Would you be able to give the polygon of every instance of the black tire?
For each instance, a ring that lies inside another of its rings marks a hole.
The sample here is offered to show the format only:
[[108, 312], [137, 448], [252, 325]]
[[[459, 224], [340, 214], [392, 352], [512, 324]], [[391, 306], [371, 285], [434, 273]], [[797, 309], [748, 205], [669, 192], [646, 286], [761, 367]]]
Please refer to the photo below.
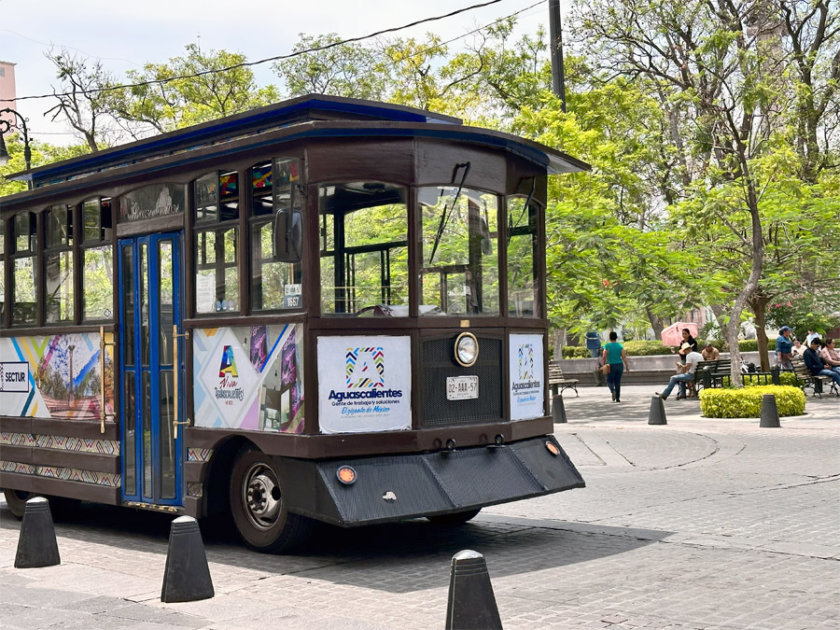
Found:
[[467, 510], [447, 514], [433, 515], [425, 517], [434, 525], [447, 526], [455, 526], [464, 524], [472, 519], [479, 514], [482, 508], [477, 508], [473, 509]]
[[3, 490], [6, 502], [9, 509], [16, 518], [21, 519], [24, 514], [26, 501], [37, 496], [45, 496], [49, 502], [51, 515], [54, 520], [62, 520], [73, 516], [79, 508], [81, 501], [77, 499], [42, 495], [26, 491], [14, 490]]
[[38, 495], [27, 491], [3, 489], [6, 503], [10, 512], [18, 519], [21, 520], [24, 514], [26, 501]]
[[260, 451], [253, 448], [242, 449], [236, 458], [231, 472], [230, 491], [230, 508], [233, 519], [240, 536], [249, 547], [262, 552], [280, 552], [287, 551], [302, 544], [308, 536], [311, 528], [311, 520], [289, 512], [283, 497], [282, 486], [270, 458]]

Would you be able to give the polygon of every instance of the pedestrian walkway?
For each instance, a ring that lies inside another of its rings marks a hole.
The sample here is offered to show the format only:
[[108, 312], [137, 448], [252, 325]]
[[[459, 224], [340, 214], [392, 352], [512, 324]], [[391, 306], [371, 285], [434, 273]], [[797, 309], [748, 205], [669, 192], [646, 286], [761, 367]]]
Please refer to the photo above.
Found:
[[[648, 423], [651, 400], [657, 392], [661, 392], [665, 383], [659, 386], [643, 385], [621, 386], [621, 403], [612, 402], [609, 390], [606, 386], [598, 387], [579, 387], [579, 397], [567, 391], [563, 398], [568, 423], [598, 423], [607, 422]], [[676, 392], [664, 402], [667, 422], [677, 421], [681, 423], [693, 421], [702, 422], [704, 426], [715, 426], [719, 423], [732, 426], [759, 423], [759, 418], [743, 419], [728, 419], [706, 418], [701, 415], [699, 398], [676, 400]], [[840, 422], [840, 397], [824, 395], [820, 398], [807, 395], [805, 413], [801, 416], [781, 417], [780, 421], [783, 426], [812, 425], [819, 422]]]
[[833, 630], [840, 628], [840, 508], [840, 405], [836, 399], [808, 399], [806, 415], [781, 419], [781, 428], [760, 428], [758, 419], [702, 419], [697, 400], [665, 400], [667, 425], [647, 424], [654, 386], [628, 386], [622, 390], [622, 404], [611, 402], [607, 388], [583, 387], [563, 399], [568, 422], [554, 425], [555, 436], [582, 474], [587, 487], [488, 508], [461, 528], [437, 528], [422, 520], [351, 530], [325, 529], [316, 544], [298, 554], [281, 556], [254, 553], [229, 536], [204, 537], [215, 593], [212, 599], [175, 604], [160, 602], [170, 517], [163, 515], [85, 504], [72, 519], [55, 524], [62, 563], [53, 567], [21, 570], [13, 567], [20, 523], [0, 504], [0, 626], [14, 630], [118, 628], [250, 629], [266, 626], [290, 629], [415, 630], [444, 627], [451, 556], [467, 548], [484, 554], [503, 626], [507, 630]]

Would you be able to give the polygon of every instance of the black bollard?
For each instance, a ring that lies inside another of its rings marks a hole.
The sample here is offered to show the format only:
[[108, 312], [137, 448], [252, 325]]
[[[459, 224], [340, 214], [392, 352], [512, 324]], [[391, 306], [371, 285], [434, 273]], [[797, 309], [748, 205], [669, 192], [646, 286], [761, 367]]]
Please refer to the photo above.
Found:
[[762, 400], [762, 404], [760, 418], [760, 427], [773, 428], [780, 428], [780, 422], [777, 409], [775, 395], [771, 394], [764, 394]]
[[198, 523], [193, 517], [181, 516], [172, 521], [161, 596], [161, 601], [165, 603], [195, 601], [214, 597], [214, 590]]
[[664, 406], [664, 400], [658, 396], [653, 396], [651, 402], [648, 424], [651, 425], [666, 425], [667, 423]]
[[26, 501], [14, 566], [18, 568], [30, 568], [54, 566], [60, 564], [60, 557], [52, 518], [48, 500], [43, 497], [36, 497]]
[[554, 423], [566, 423], [567, 421], [563, 398], [562, 395], [554, 395], [552, 398], [552, 415]]
[[463, 550], [454, 555], [451, 562], [451, 574], [445, 630], [503, 630], [484, 557], [478, 552], [471, 550]]

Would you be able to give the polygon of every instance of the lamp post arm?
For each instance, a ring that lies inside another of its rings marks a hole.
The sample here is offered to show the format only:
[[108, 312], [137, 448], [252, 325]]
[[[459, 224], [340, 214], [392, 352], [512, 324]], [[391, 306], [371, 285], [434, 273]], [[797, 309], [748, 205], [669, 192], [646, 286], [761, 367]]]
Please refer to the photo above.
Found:
[[[24, 154], [25, 166], [27, 171], [31, 170], [31, 151], [30, 142], [26, 120], [19, 112], [11, 108], [0, 109], [0, 116], [4, 114], [12, 114], [18, 122], [14, 124], [0, 117], [0, 135], [4, 134], [13, 128], [21, 131], [23, 135], [24, 147]], [[28, 185], [31, 189], [31, 180]]]

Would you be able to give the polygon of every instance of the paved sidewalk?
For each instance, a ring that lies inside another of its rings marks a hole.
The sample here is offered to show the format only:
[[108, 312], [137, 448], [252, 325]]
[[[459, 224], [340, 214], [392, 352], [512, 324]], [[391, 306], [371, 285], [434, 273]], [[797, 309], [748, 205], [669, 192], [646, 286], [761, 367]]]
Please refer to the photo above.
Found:
[[200, 602], [162, 604], [160, 597], [170, 517], [86, 504], [72, 520], [55, 524], [62, 565], [21, 571], [12, 567], [20, 525], [0, 503], [0, 628], [20, 630], [113, 628], [298, 629], [418, 630], [444, 627], [451, 556], [466, 548], [484, 553], [505, 630], [527, 629], [694, 630], [803, 630], [840, 629], [840, 399], [808, 399], [805, 416], [781, 419], [781, 428], [760, 428], [758, 419], [719, 420], [700, 417], [698, 401], [665, 401], [667, 426], [647, 425], [653, 386], [624, 387], [622, 404], [611, 403], [607, 388], [581, 388], [579, 398], [567, 390], [564, 400], [568, 423], [555, 425], [555, 435], [583, 474], [586, 488], [485, 509], [472, 523], [458, 529], [436, 528], [423, 521], [354, 530], [325, 529], [316, 544], [294, 556], [254, 554], [229, 536], [205, 532], [205, 544], [216, 596]]

